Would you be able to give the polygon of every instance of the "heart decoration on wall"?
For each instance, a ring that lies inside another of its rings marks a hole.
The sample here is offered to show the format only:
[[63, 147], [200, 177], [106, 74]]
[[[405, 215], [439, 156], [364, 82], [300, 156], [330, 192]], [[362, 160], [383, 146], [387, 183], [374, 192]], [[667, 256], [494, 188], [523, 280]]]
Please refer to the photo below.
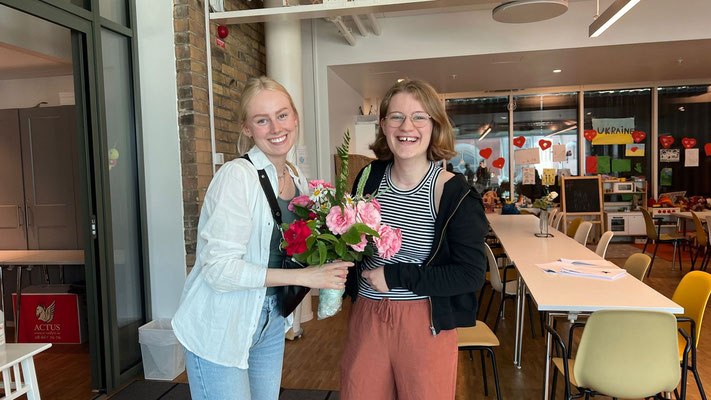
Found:
[[521, 137], [514, 138], [513, 142], [515, 146], [519, 147], [520, 148], [524, 145], [526, 140], [524, 136], [519, 136]]
[[592, 142], [593, 140], [597, 135], [597, 131], [595, 130], [585, 130], [584, 132], [584, 136], [587, 140]]
[[667, 148], [671, 146], [674, 142], [674, 138], [672, 136], [668, 135], [664, 135], [664, 136], [659, 137], [660, 143], [662, 144], [663, 148]]
[[635, 153], [639, 148], [636, 146], [632, 147], [630, 149], [632, 153]]
[[688, 149], [692, 148], [697, 144], [696, 139], [690, 138], [683, 138], [681, 141], [682, 144], [684, 148]]
[[635, 143], [639, 143], [645, 139], [646, 137], [646, 133], [642, 131], [633, 131], [631, 135]]
[[483, 158], [488, 159], [492, 154], [493, 150], [490, 148], [485, 148], [481, 150], [480, 149], [479, 153]]
[[545, 150], [551, 147], [552, 144], [551, 141], [545, 140], [546, 139], [543, 139], [539, 140], [539, 145], [542, 150]]
[[492, 162], [493, 167], [498, 168], [500, 169], [504, 167], [505, 161], [505, 159], [503, 158], [499, 158]]
[[711, 143], [706, 143], [704, 147], [705, 152], [706, 156], [711, 156]]

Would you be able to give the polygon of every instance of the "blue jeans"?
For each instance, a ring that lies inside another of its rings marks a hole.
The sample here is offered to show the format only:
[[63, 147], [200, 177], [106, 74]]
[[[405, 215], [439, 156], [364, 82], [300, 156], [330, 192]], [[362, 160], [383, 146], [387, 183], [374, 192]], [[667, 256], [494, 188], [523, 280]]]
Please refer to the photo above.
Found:
[[257, 329], [253, 337], [248, 360], [248, 369], [243, 369], [215, 364], [200, 357], [185, 349], [187, 373], [190, 385], [191, 396], [193, 400], [219, 400], [223, 399], [258, 400], [276, 400], [279, 396], [285, 339], [285, 322], [279, 311], [276, 296], [266, 296]]

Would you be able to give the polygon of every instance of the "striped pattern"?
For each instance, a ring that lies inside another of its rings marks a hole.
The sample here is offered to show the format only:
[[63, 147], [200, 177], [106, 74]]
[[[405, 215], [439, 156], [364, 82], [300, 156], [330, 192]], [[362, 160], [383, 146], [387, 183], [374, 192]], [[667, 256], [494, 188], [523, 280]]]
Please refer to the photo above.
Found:
[[[378, 200], [382, 207], [382, 222], [402, 230], [403, 243], [399, 252], [389, 260], [384, 260], [376, 255], [364, 258], [363, 269], [370, 270], [386, 264], [401, 262], [408, 263], [422, 263], [430, 253], [434, 237], [434, 224], [436, 217], [436, 213], [434, 205], [434, 197], [435, 181], [443, 169], [430, 162], [430, 167], [420, 183], [410, 190], [399, 190], [393, 183], [391, 179], [391, 163], [387, 168], [378, 188], [379, 195]], [[359, 283], [359, 295], [370, 299], [379, 300], [385, 298], [393, 300], [412, 300], [428, 298], [426, 296], [419, 296], [404, 288], [390, 288], [389, 293], [380, 293], [371, 288], [367, 281], [361, 277]]]

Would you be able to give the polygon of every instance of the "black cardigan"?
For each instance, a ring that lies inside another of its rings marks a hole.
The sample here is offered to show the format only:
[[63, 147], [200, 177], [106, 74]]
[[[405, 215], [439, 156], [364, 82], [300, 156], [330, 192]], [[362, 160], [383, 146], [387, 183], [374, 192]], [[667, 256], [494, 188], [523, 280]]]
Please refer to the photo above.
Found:
[[[434, 335], [440, 331], [475, 325], [478, 306], [476, 293], [484, 285], [487, 262], [484, 246], [484, 240], [488, 230], [488, 223], [480, 194], [468, 185], [464, 176], [458, 174], [445, 183], [435, 223], [435, 237], [430, 254], [423, 264], [397, 263], [385, 265], [384, 273], [388, 287], [404, 287], [419, 295], [429, 296], [431, 301], [431, 328]], [[371, 163], [371, 172], [365, 185], [364, 194], [371, 194], [377, 190], [389, 161], [376, 160]], [[359, 268], [352, 268], [349, 272], [345, 291], [355, 301], [357, 296]], [[363, 171], [361, 169], [356, 180], [356, 185]]]

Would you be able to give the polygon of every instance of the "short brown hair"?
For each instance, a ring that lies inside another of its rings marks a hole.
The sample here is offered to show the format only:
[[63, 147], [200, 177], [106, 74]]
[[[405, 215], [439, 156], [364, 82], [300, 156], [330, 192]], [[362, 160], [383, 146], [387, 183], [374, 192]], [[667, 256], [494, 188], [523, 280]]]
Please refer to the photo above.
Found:
[[441, 100], [432, 86], [422, 80], [404, 80], [393, 85], [386, 94], [380, 104], [380, 122], [376, 139], [369, 147], [379, 160], [392, 160], [393, 154], [389, 148], [382, 127], [382, 122], [388, 112], [389, 105], [394, 95], [403, 92], [411, 94], [421, 103], [425, 111], [432, 117], [433, 125], [432, 134], [427, 153], [428, 160], [435, 161], [452, 158], [457, 154], [454, 149], [454, 135], [452, 127]]
[[[243, 133], [244, 125], [247, 118], [247, 109], [252, 99], [259, 93], [264, 90], [269, 90], [284, 93], [288, 99], [298, 122], [299, 120], [298, 111], [295, 106], [292, 97], [282, 85], [272, 78], [265, 76], [261, 76], [257, 78], [250, 78], [247, 82], [241, 96], [239, 108], [237, 112], [237, 124], [240, 130], [240, 136], [238, 137], [237, 146], [238, 153], [241, 155], [250, 150], [254, 145], [254, 141], [248, 136]], [[298, 124], [297, 126], [297, 136], [298, 134]]]

